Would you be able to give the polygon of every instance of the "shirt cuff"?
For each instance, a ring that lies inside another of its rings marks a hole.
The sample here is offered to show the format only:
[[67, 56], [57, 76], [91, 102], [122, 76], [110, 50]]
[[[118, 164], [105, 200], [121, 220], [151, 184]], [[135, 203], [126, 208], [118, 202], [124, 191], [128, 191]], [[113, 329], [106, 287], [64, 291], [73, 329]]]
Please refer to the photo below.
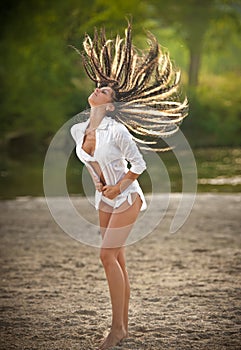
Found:
[[135, 164], [131, 165], [130, 169], [129, 170], [134, 173], [136, 174], [140, 174], [139, 175], [144, 172], [145, 169], [146, 171], [146, 167], [145, 163], [141, 164]]

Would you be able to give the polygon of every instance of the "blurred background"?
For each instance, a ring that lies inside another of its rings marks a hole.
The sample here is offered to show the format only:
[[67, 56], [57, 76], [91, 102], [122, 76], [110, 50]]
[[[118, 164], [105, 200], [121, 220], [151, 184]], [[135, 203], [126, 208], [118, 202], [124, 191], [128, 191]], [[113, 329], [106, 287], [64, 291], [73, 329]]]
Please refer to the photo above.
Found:
[[[80, 57], [69, 45], [73, 45], [81, 50], [85, 31], [93, 35], [94, 28], [105, 27], [107, 35], [113, 37], [118, 33], [122, 36], [127, 23], [126, 18], [132, 18], [134, 44], [141, 48], [147, 47], [146, 38], [146, 30], [150, 31], [157, 37], [160, 44], [169, 50], [171, 57], [182, 71], [183, 90], [188, 96], [190, 103], [190, 113], [182, 125], [181, 129], [191, 145], [196, 159], [198, 171], [198, 192], [241, 192], [241, 95], [240, 91], [241, 73], [241, 2], [228, 0], [121, 0], [117, 1], [109, 0], [39, 0], [11, 1], [1, 0], [0, 75], [1, 79], [0, 94], [1, 105], [0, 118], [1, 132], [0, 189], [1, 198], [13, 198], [21, 196], [43, 196], [42, 176], [44, 157], [53, 136], [62, 125], [76, 114], [88, 107], [87, 98], [94, 86], [84, 73]], [[82, 195], [81, 174], [82, 166], [73, 153], [68, 164], [67, 175], [68, 188], [71, 194]], [[173, 192], [181, 191], [181, 177], [176, 160], [171, 151], [160, 155], [165, 163], [171, 179]]]

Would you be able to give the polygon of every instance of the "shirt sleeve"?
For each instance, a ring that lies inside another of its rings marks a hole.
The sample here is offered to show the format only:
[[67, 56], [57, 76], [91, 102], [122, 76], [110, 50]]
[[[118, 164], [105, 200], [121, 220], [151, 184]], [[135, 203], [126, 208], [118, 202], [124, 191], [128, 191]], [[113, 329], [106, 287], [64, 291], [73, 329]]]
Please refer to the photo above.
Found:
[[146, 168], [146, 164], [141, 153], [140, 152], [136, 144], [127, 128], [122, 124], [118, 123], [116, 126], [114, 135], [116, 143], [120, 149], [125, 159], [129, 162], [131, 166], [130, 171], [137, 174], [141, 174]]
[[79, 134], [78, 128], [79, 130], [79, 124], [75, 124], [71, 127], [70, 131], [71, 135], [74, 140], [77, 145], [78, 143], [79, 137], [78, 133]]

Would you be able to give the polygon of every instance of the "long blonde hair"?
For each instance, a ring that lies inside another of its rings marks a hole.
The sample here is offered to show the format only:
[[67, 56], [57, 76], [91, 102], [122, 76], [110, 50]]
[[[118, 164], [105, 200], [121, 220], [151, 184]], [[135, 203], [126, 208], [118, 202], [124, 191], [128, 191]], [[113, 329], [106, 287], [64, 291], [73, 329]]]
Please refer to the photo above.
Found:
[[81, 52], [76, 50], [81, 54], [85, 70], [89, 77], [98, 87], [109, 86], [115, 91], [115, 101], [116, 102], [115, 118], [126, 126], [133, 135], [135, 140], [141, 144], [141, 148], [145, 148], [145, 144], [150, 146], [157, 151], [166, 150], [166, 148], [155, 148], [158, 144], [159, 140], [174, 134], [178, 129], [182, 121], [188, 114], [188, 101], [186, 97], [181, 102], [180, 93], [180, 79], [181, 75], [180, 71], [175, 68], [169, 56], [168, 52], [163, 52], [156, 38], [151, 34], [149, 34], [149, 46], [148, 50], [137, 50], [132, 43], [132, 28], [129, 22], [125, 32], [125, 37], [121, 39], [118, 34], [114, 40], [107, 40], [104, 29], [96, 31], [92, 40], [87, 33], [83, 44], [84, 50]]

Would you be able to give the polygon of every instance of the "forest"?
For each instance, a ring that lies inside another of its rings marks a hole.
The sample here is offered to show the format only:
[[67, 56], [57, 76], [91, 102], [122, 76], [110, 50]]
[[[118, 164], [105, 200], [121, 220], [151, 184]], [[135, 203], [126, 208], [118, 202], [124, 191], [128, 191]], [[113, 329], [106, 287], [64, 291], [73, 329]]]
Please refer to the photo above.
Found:
[[[182, 92], [188, 97], [190, 106], [189, 115], [180, 127], [193, 150], [204, 150], [208, 148], [222, 148], [239, 149], [241, 142], [241, 96], [240, 92], [241, 72], [240, 58], [241, 54], [241, 0], [131, 0], [112, 1], [108, 0], [51, 0], [37, 0], [33, 2], [29, 0], [10, 1], [2, 0], [1, 4], [0, 73], [1, 80], [0, 91], [1, 108], [0, 119], [1, 126], [0, 149], [4, 156], [1, 165], [2, 180], [7, 182], [8, 168], [21, 166], [16, 164], [16, 159], [23, 158], [29, 154], [44, 154], [53, 136], [63, 124], [75, 115], [88, 107], [87, 98], [94, 86], [86, 75], [80, 57], [72, 47], [76, 47], [81, 51], [85, 33], [93, 35], [95, 28], [105, 28], [107, 37], [113, 38], [118, 34], [123, 37], [128, 20], [132, 22], [133, 30], [133, 41], [136, 47], [143, 49], [147, 47], [147, 31], [153, 33], [164, 50], [168, 50], [171, 58], [182, 73]], [[225, 157], [231, 159], [235, 152], [232, 151]]]

